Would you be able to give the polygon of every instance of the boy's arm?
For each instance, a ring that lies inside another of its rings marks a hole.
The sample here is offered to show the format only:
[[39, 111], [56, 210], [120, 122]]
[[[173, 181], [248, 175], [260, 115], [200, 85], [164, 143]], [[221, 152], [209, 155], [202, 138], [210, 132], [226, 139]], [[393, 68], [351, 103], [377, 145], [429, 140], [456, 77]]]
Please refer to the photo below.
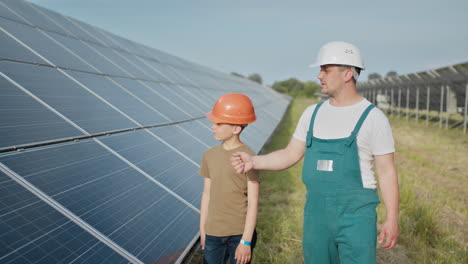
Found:
[[376, 168], [379, 180], [379, 184], [386, 211], [386, 220], [383, 225], [378, 239], [380, 244], [382, 244], [382, 248], [387, 249], [391, 249], [397, 244], [399, 233], [398, 225], [399, 211], [399, 193], [398, 178], [394, 162], [394, 154], [375, 155], [375, 160]]
[[204, 180], [204, 187], [201, 200], [200, 221], [200, 234], [201, 246], [203, 250], [205, 246], [205, 234], [206, 236], [205, 229], [206, 221], [208, 212], [208, 208], [210, 197], [210, 190], [211, 182], [210, 178], [205, 177]]
[[[244, 230], [242, 237], [243, 241], [252, 242], [253, 234], [255, 229], [257, 218], [258, 211], [259, 191], [259, 181], [252, 181], [248, 180], [248, 205], [245, 225]], [[251, 247], [240, 243], [236, 250], [235, 257], [237, 261], [237, 264], [241, 264], [248, 263], [251, 259]]]

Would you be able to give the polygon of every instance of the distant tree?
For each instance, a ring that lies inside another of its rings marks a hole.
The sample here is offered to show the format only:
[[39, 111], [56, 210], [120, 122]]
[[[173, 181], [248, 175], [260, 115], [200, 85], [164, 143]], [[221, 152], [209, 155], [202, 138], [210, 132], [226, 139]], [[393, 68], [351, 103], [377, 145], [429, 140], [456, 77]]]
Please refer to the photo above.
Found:
[[236, 72], [231, 72], [231, 75], [242, 78], [245, 78], [245, 76]]
[[382, 77], [380, 74], [376, 73], [370, 73], [368, 76], [368, 80], [381, 79]]
[[319, 84], [313, 81], [309, 81], [304, 84], [304, 95], [307, 97], [311, 97], [315, 95], [315, 93], [316, 93], [320, 92], [321, 88]]
[[283, 81], [278, 81], [273, 84], [272, 87], [275, 90], [282, 93], [288, 94], [293, 97], [313, 97], [316, 93], [320, 91], [320, 85], [315, 82], [311, 81], [305, 82], [305, 83], [300, 81], [295, 78], [291, 78]]
[[387, 72], [387, 73], [385, 77], [386, 78], [390, 77], [394, 77], [398, 76], [397, 72], [395, 71], [391, 71]]
[[295, 91], [299, 91], [304, 89], [304, 84], [300, 81], [294, 78], [290, 78], [290, 79], [282, 81], [276, 82], [272, 85], [272, 88], [277, 91], [284, 93], [291, 94]]
[[260, 84], [262, 84], [263, 81], [261, 76], [259, 74], [255, 73], [251, 74], [247, 77], [247, 78], [251, 80]]

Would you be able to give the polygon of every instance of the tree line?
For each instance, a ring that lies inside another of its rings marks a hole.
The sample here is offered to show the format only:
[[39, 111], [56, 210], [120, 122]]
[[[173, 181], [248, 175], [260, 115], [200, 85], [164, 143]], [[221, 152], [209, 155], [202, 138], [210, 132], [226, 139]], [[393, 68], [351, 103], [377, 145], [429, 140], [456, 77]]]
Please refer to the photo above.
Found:
[[[276, 81], [272, 86], [273, 89], [277, 91], [282, 93], [287, 94], [293, 97], [311, 97], [320, 92], [321, 89], [319, 84], [313, 81], [309, 81], [303, 82], [295, 78], [291, 78], [281, 81]], [[262, 84], [263, 80], [260, 74], [256, 73], [253, 73], [247, 76], [235, 72], [231, 72], [231, 75], [242, 78], [245, 78], [258, 83]], [[368, 80], [382, 79], [382, 76], [378, 73], [370, 73], [368, 76]], [[397, 71], [389, 71], [385, 76], [385, 78], [398, 76]]]
[[[281, 81], [276, 81], [272, 86], [273, 89], [277, 91], [282, 93], [287, 94], [293, 97], [311, 97], [315, 95], [315, 93], [319, 93], [321, 89], [319, 84], [313, 81], [309, 81], [303, 82], [295, 78], [291, 78]], [[251, 74], [247, 76], [234, 72], [232, 72], [231, 75], [242, 78], [245, 78], [258, 83], [262, 84], [263, 80], [260, 74], [256, 73]]]

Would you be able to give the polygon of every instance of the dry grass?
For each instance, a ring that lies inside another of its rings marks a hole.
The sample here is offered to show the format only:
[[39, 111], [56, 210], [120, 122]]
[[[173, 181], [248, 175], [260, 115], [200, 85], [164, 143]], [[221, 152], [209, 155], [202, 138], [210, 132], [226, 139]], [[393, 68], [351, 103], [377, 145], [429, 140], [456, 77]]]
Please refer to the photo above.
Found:
[[468, 191], [468, 135], [463, 135], [460, 129], [447, 130], [438, 128], [438, 124], [431, 124], [427, 127], [423, 124], [403, 118], [393, 117], [391, 121], [397, 148], [396, 162], [399, 173], [401, 192], [401, 244], [405, 246], [408, 256], [417, 263], [468, 263], [467, 250], [468, 224], [468, 214], [466, 189]]

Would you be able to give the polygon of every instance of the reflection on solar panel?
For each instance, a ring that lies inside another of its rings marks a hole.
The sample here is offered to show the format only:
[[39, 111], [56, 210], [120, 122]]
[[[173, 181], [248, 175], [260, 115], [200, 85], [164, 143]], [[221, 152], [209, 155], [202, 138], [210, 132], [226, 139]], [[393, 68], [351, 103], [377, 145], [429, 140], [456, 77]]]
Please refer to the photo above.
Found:
[[204, 150], [219, 143], [211, 137], [210, 124], [204, 117], [219, 96], [232, 92], [246, 93], [254, 103], [259, 120], [245, 129], [241, 138], [255, 151], [260, 151], [280, 121], [289, 103], [288, 99], [267, 88], [246, 80], [218, 72], [117, 36], [81, 22], [24, 1], [0, 0], [0, 263], [179, 263], [198, 238], [199, 206], [203, 179], [198, 175], [199, 163]]

